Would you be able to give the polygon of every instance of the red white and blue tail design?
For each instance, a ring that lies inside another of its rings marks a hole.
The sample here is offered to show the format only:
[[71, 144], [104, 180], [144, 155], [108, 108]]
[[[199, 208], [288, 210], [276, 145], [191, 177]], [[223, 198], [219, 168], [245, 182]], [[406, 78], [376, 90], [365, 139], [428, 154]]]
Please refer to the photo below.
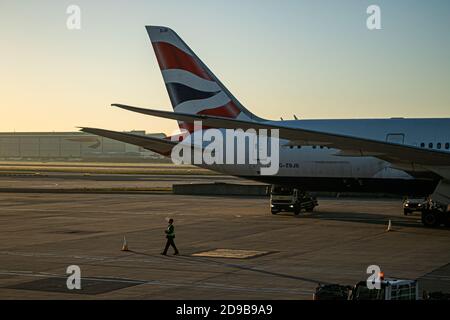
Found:
[[[146, 28], [156, 55], [162, 74], [174, 111], [183, 113], [194, 114], [203, 114], [237, 119], [259, 121], [264, 120], [254, 115], [241, 105], [237, 99], [230, 93], [208, 68], [175, 32], [167, 27], [151, 26], [147, 26]], [[179, 122], [180, 128], [192, 132], [194, 125], [184, 122]]]

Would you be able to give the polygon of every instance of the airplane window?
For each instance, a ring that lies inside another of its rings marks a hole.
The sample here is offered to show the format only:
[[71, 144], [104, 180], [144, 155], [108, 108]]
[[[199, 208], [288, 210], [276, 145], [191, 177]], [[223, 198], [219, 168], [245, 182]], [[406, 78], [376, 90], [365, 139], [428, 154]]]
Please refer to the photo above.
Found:
[[437, 145], [437, 149], [441, 149], [442, 145], [443, 144], [439, 143]]
[[433, 143], [429, 143], [429, 148], [433, 148]]
[[449, 149], [450, 147], [450, 143], [446, 143], [445, 145], [445, 149]]
[[425, 143], [421, 143], [420, 146], [422, 148], [426, 147], [425, 146]]

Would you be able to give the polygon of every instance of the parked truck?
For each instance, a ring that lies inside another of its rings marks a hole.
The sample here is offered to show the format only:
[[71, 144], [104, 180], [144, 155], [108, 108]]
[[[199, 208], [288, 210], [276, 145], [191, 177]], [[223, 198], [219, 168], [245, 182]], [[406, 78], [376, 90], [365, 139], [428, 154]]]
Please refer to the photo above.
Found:
[[318, 204], [316, 198], [311, 196], [305, 192], [300, 190], [296, 188], [281, 186], [273, 185], [270, 191], [270, 205], [272, 214], [276, 214], [283, 211], [286, 212], [292, 212], [296, 215], [300, 214], [301, 210], [305, 210], [307, 212], [312, 212]]

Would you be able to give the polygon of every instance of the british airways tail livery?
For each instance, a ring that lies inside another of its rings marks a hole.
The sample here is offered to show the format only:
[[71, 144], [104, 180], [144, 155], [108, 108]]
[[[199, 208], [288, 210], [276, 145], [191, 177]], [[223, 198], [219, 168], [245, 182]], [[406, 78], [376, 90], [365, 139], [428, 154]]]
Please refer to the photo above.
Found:
[[[447, 208], [450, 203], [450, 118], [422, 119], [406, 119], [402, 118], [382, 119], [310, 120], [271, 121], [258, 117], [245, 108], [175, 32], [168, 27], [146, 26], [147, 31], [157, 58], [174, 112], [147, 109], [120, 104], [113, 106], [139, 113], [178, 121], [180, 128], [190, 135], [195, 134], [194, 121], [201, 121], [205, 128], [270, 130], [277, 129], [279, 133], [279, 169], [276, 175], [262, 175], [259, 167], [254, 165], [204, 164], [200, 166], [231, 175], [272, 184], [294, 187], [304, 191], [363, 192], [378, 192], [427, 197], [440, 204], [439, 209], [431, 209], [424, 213], [429, 219], [424, 220], [426, 225], [435, 225], [439, 222], [448, 223], [450, 218]], [[177, 143], [167, 139], [152, 138], [94, 128], [82, 128], [83, 131], [137, 145], [169, 157]]]
[[[257, 117], [240, 104], [240, 103], [227, 89], [220, 81], [183, 41], [175, 32], [170, 29], [163, 27], [159, 27], [147, 26], [147, 31], [154, 49], [170, 99], [174, 111], [182, 113], [197, 114], [201, 114], [224, 117], [233, 119], [254, 120], [264, 120]], [[179, 127], [189, 131], [193, 130], [186, 124], [181, 122]]]

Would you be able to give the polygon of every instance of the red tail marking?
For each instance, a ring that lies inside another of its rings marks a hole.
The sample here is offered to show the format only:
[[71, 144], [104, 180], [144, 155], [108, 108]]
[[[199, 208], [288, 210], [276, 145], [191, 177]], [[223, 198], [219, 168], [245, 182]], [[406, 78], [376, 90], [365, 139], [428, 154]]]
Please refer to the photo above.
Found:
[[241, 111], [240, 110], [231, 100], [230, 102], [223, 106], [211, 109], [208, 109], [198, 112], [198, 114], [216, 116], [224, 117], [229, 118], [235, 118], [239, 115]]
[[193, 57], [186, 53], [181, 50], [175, 46], [166, 42], [154, 42], [152, 44], [161, 70], [174, 69], [181, 69], [192, 73], [198, 76], [207, 80], [212, 80], [203, 68], [195, 61]]

